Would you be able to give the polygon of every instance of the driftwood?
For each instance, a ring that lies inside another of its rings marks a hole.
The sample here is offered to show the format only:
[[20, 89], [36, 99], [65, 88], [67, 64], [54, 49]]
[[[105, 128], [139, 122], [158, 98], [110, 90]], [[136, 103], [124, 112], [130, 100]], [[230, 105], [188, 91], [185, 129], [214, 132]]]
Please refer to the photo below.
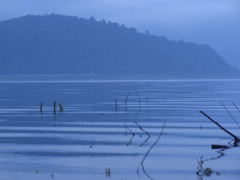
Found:
[[224, 145], [220, 145], [212, 144], [211, 148], [214, 149], [227, 149], [231, 147]]

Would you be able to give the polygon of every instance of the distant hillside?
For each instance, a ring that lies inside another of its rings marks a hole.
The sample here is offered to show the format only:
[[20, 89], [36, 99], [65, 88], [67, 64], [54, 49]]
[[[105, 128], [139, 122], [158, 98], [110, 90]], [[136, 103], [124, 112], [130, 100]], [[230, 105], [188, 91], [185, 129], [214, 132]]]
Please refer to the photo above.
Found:
[[127, 28], [123, 25], [103, 21], [96, 21], [93, 17], [87, 20], [80, 18], [51, 14], [53, 15], [39, 16], [31, 15], [0, 22], [0, 74], [102, 74], [111, 76], [145, 75], [162, 78], [225, 78], [240, 77], [240, 71], [229, 66], [220, 55], [206, 45], [201, 45], [179, 41], [170, 41], [163, 37], [159, 37], [147, 34], [139, 33], [133, 28]]

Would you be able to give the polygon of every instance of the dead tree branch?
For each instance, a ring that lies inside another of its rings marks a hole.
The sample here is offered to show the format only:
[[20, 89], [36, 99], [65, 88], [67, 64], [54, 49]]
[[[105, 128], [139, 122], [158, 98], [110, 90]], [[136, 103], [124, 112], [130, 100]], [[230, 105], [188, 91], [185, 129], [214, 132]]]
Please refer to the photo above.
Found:
[[211, 121], [215, 124], [221, 129], [228, 134], [234, 138], [235, 142], [239, 142], [240, 139], [235, 135], [227, 130], [219, 124], [219, 123], [212, 119], [212, 118], [202, 111], [199, 112], [201, 113]]

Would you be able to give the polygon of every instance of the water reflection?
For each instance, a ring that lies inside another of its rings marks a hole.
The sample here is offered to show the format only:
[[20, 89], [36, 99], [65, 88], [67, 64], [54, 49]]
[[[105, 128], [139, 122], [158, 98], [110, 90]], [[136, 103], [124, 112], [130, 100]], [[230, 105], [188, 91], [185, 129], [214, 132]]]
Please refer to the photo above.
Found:
[[233, 140], [235, 141], [230, 141], [228, 144], [230, 145], [220, 145], [212, 144], [211, 148], [214, 150], [215, 149], [220, 149], [217, 152], [218, 155], [213, 157], [207, 158], [206, 159], [202, 156], [198, 159], [197, 160], [197, 169], [196, 173], [198, 180], [203, 180], [205, 176], [206, 177], [209, 177], [215, 175], [220, 176], [221, 174], [221, 172], [219, 171], [217, 171], [210, 167], [206, 167], [205, 164], [209, 161], [214, 161], [219, 159], [225, 156], [225, 151], [231, 148], [234, 148], [239, 146], [239, 141]]
[[[213, 149], [220, 148], [219, 157], [205, 159], [204, 157], [210, 157], [212, 153], [208, 145], [224, 137], [213, 124], [201, 116], [198, 111], [203, 110], [219, 117], [231, 132], [236, 130], [232, 123], [227, 121], [226, 115], [222, 113], [219, 101], [228, 102], [240, 100], [240, 86], [235, 82], [175, 81], [163, 82], [159, 81], [155, 82], [81, 82], [52, 82], [4, 83], [0, 83], [1, 98], [0, 103], [0, 174], [10, 171], [14, 173], [18, 172], [27, 174], [37, 169], [35, 176], [39, 176], [45, 173], [47, 178], [40, 180], [50, 179], [49, 175], [53, 173], [52, 178], [60, 180], [65, 179], [86, 179], [90, 180], [101, 179], [105, 176], [109, 178], [130, 180], [135, 179], [147, 179], [141, 168], [140, 178], [136, 172], [139, 164], [144, 156], [158, 138], [164, 122], [168, 121], [164, 135], [152, 150], [143, 163], [147, 175], [156, 179], [196, 179], [196, 173], [199, 180], [209, 177], [213, 180], [216, 175], [221, 175], [214, 169], [218, 159], [225, 155], [221, 148], [230, 149], [239, 145], [233, 142], [226, 145], [212, 145]], [[228, 174], [223, 177], [229, 179], [236, 179], [236, 175]], [[203, 158], [199, 157], [197, 171], [195, 159], [203, 154]], [[224, 159], [228, 160], [232, 156], [230, 152]], [[213, 163], [206, 163], [211, 159]], [[6, 180], [15, 179], [5, 177]], [[35, 178], [21, 178], [28, 180]], [[59, 101], [63, 104], [58, 106]]]
[[211, 159], [204, 159], [202, 155], [198, 160], [197, 158], [197, 164], [198, 162], [196, 174], [197, 175], [197, 179], [199, 180], [203, 180], [205, 176], [206, 177], [209, 177], [215, 174], [215, 175], [220, 176], [220, 172], [216, 171], [215, 172], [212, 168], [208, 167], [204, 167], [206, 166], [204, 165], [206, 161], [208, 161]]

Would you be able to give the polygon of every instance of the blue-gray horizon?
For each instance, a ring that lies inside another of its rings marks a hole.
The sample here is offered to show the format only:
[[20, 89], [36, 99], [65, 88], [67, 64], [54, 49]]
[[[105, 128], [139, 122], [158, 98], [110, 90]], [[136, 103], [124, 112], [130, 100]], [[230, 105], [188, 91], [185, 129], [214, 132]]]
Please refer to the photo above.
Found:
[[209, 1], [205, 0], [200, 1], [196, 0], [113, 0], [59, 0], [34, 0], [10, 0], [0, 2], [0, 21], [30, 14], [40, 15], [53, 13], [65, 15], [76, 16], [86, 18], [93, 16], [98, 20], [104, 19], [131, 27], [135, 27], [138, 31], [143, 32], [147, 30], [152, 34], [156, 35], [165, 36], [169, 39], [174, 40], [178, 40], [182, 39], [188, 42], [193, 42], [201, 44], [207, 44], [218, 52], [230, 64], [240, 69], [240, 60], [239, 62], [240, 53], [238, 49], [240, 46], [240, 0], [213, 0]]

